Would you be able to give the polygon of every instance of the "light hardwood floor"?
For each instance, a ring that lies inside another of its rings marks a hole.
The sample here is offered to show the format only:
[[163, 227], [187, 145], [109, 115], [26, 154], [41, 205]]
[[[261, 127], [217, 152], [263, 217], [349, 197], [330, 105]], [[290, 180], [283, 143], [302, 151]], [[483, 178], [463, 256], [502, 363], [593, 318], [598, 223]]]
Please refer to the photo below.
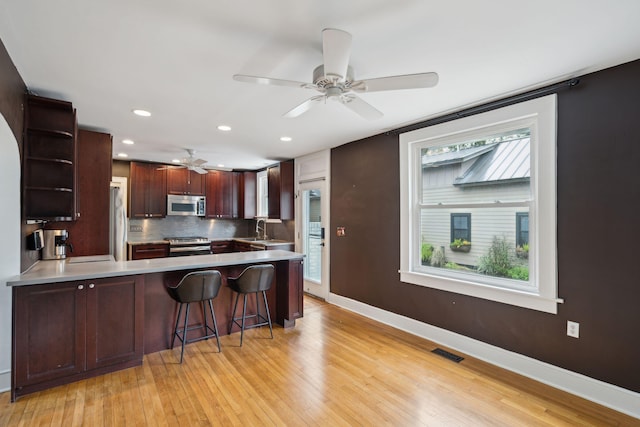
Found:
[[640, 421], [469, 357], [458, 364], [431, 353], [434, 343], [305, 296], [305, 315], [292, 330], [274, 329], [275, 340], [269, 339], [268, 328], [246, 331], [243, 348], [238, 347], [240, 334], [221, 337], [222, 353], [218, 353], [213, 339], [186, 346], [184, 363], [179, 365], [179, 348], [148, 355], [141, 366], [29, 395], [11, 404], [8, 392], [0, 395], [0, 426], [71, 426], [75, 425], [96, 426], [179, 426], [231, 425], [254, 426], [284, 425], [299, 426], [382, 425], [405, 426], [487, 426], [640, 425]]

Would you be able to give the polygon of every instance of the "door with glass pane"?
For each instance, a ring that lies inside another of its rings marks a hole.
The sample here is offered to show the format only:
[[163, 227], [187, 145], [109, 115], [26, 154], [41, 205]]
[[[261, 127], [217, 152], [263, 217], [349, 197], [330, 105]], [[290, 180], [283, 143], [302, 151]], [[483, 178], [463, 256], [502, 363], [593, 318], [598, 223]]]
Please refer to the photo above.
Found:
[[305, 254], [304, 267], [304, 291], [313, 295], [326, 299], [328, 295], [328, 280], [326, 268], [325, 224], [324, 195], [325, 181], [315, 181], [307, 183], [300, 184], [299, 195], [301, 219], [299, 231], [300, 244], [299, 249]]

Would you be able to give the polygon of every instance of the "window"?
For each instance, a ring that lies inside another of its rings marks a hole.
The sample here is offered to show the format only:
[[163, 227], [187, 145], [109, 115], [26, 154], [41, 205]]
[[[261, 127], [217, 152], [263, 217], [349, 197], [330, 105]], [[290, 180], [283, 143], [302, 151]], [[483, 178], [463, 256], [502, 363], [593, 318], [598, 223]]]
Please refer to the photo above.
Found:
[[[407, 282], [553, 313], [557, 313], [556, 247], [555, 176], [555, 135], [556, 99], [553, 95], [406, 133], [400, 136], [401, 190], [401, 280]], [[474, 219], [473, 233], [471, 226], [472, 215]]]
[[257, 173], [257, 217], [268, 217], [268, 178], [267, 171], [265, 170]]
[[523, 247], [523, 245], [528, 245], [529, 241], [529, 214], [526, 212], [517, 212], [516, 215], [516, 247]]
[[451, 242], [456, 240], [471, 241], [471, 213], [451, 213]]

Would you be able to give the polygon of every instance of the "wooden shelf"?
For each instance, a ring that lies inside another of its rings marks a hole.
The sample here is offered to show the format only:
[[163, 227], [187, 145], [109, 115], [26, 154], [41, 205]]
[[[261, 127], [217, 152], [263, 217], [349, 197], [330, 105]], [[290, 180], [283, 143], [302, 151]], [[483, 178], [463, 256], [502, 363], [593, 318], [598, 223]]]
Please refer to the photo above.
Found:
[[53, 137], [65, 139], [71, 139], [74, 137], [73, 133], [61, 130], [60, 130], [37, 128], [29, 127], [26, 132], [40, 134]]

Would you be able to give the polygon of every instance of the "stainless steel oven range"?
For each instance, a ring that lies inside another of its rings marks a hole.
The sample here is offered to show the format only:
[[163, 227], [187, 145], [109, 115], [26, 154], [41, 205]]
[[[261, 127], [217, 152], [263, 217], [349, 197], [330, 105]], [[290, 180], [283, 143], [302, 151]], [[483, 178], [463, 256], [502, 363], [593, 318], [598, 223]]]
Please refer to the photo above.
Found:
[[169, 242], [169, 256], [183, 256], [196, 255], [211, 254], [211, 242], [209, 238], [201, 237], [172, 237], [164, 239]]

